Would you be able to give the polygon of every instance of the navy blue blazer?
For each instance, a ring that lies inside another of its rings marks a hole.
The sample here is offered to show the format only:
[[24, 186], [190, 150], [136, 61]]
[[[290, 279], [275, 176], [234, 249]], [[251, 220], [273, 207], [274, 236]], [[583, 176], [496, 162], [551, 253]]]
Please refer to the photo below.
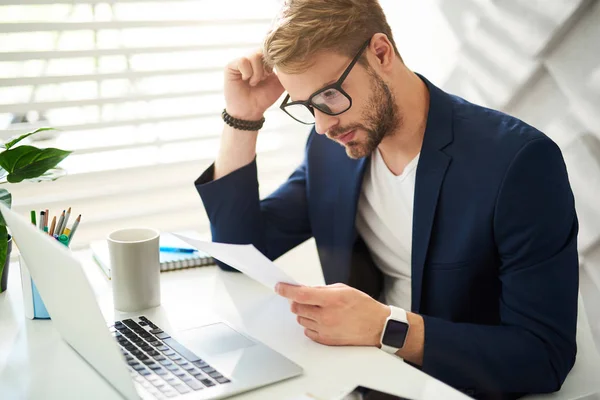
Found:
[[[424, 316], [425, 330], [423, 371], [476, 397], [506, 398], [558, 390], [575, 362], [578, 283], [577, 220], [573, 197], [561, 152], [555, 143], [542, 133], [521, 121], [500, 112], [478, 106], [444, 92], [423, 78], [430, 92], [430, 104], [425, 134], [416, 174], [414, 202], [412, 255], [412, 311]], [[304, 161], [280, 188], [263, 200], [259, 199], [255, 161], [214, 182], [212, 166], [195, 182], [209, 218], [214, 242], [251, 243], [272, 260], [311, 237], [315, 238], [326, 283], [343, 282], [359, 288], [377, 298], [381, 290], [381, 277], [355, 227], [357, 205], [367, 158], [357, 160], [349, 159], [343, 147], [312, 130], [307, 142]]]

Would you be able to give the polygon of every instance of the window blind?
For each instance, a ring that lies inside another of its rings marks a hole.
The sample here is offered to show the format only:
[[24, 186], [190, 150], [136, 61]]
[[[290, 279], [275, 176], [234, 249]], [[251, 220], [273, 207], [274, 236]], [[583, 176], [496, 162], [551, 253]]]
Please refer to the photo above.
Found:
[[[277, 0], [233, 1], [180, 0], [176, 1], [136, 0], [101, 1], [97, 0], [52, 1], [48, 0], [0, 0], [0, 139], [4, 140], [40, 127], [52, 126], [58, 129], [31, 138], [38, 147], [57, 147], [75, 151], [61, 164], [68, 174], [55, 182], [5, 184], [13, 194], [13, 207], [24, 214], [33, 209], [51, 209], [53, 216], [70, 206], [83, 216], [74, 245], [81, 247], [119, 227], [143, 225], [165, 230], [192, 229], [206, 232], [209, 225], [192, 182], [215, 157], [223, 124], [219, 116], [223, 106], [223, 69], [229, 61], [258, 49], [280, 5]], [[292, 121], [276, 105], [266, 113], [266, 125], [259, 136], [258, 155], [262, 194], [266, 194], [275, 188], [300, 162], [308, 128]]]

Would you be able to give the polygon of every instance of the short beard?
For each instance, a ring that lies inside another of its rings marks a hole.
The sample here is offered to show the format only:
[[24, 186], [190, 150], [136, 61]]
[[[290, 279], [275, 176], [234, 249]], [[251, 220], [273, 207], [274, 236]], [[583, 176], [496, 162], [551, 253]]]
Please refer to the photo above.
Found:
[[367, 132], [367, 137], [364, 142], [356, 140], [348, 142], [346, 146], [346, 152], [348, 156], [353, 159], [357, 159], [368, 156], [374, 151], [386, 136], [390, 136], [402, 126], [402, 118], [399, 112], [396, 100], [388, 85], [373, 71], [369, 68], [368, 72], [371, 78], [371, 85], [373, 89], [362, 115], [365, 125], [359, 126]]

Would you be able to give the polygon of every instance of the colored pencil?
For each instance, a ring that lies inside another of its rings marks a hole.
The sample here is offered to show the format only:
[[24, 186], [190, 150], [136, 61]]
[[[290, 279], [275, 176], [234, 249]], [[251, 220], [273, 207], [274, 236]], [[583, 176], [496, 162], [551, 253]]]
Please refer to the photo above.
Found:
[[81, 218], [81, 214], [80, 214], [75, 221], [71, 229], [70, 236], [69, 234], [69, 239], [68, 243], [70, 244], [77, 229], [79, 225]]
[[65, 214], [65, 210], [64, 209], [57, 223], [56, 230], [55, 228], [55, 233], [59, 236], [62, 228], [62, 225], [64, 221]]
[[49, 232], [50, 236], [53, 236], [56, 225], [56, 216], [54, 216], [52, 220], [52, 221]]
[[65, 218], [63, 223], [61, 227], [61, 230], [58, 232], [60, 236], [60, 234], [64, 234], [64, 230], [67, 226], [71, 213], [71, 207], [69, 207], [67, 213], [65, 214]]

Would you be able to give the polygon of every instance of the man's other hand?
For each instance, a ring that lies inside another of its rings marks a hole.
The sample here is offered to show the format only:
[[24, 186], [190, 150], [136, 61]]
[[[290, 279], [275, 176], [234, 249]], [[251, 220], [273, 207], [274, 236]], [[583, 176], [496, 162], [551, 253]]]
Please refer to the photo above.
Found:
[[381, 335], [386, 318], [390, 315], [389, 307], [375, 300], [363, 292], [343, 284], [335, 284], [327, 286], [317, 287], [297, 286], [281, 283], [275, 288], [278, 294], [290, 300], [292, 312], [297, 315], [297, 322], [305, 328], [305, 335], [316, 342], [327, 345], [379, 346]]

